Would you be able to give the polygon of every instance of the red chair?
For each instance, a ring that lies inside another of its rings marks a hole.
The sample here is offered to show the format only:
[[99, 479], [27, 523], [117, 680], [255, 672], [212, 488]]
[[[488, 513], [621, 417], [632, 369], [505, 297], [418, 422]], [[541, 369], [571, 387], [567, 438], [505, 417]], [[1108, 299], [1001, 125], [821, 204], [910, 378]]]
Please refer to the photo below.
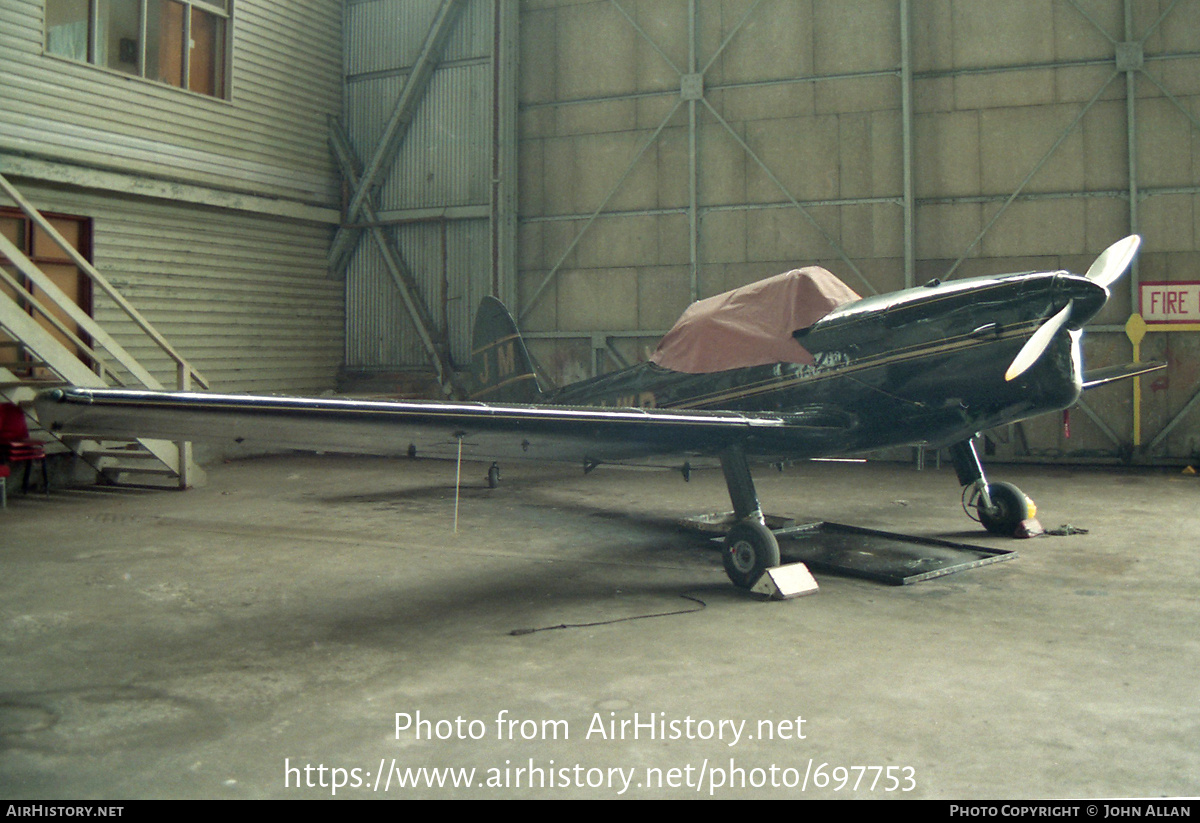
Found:
[[27, 423], [24, 413], [18, 405], [11, 403], [0, 404], [0, 464], [26, 463], [22, 489], [24, 493], [29, 491], [31, 469], [36, 462], [41, 464], [43, 492], [49, 494], [49, 481], [44, 442], [30, 439]]

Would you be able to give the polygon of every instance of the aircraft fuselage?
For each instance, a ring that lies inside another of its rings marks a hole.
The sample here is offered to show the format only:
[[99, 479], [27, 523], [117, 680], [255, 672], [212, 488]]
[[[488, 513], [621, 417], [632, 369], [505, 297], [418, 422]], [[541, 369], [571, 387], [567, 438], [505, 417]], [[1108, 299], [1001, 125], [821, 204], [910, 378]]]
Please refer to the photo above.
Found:
[[[1082, 389], [1077, 330], [1105, 304], [1107, 290], [1085, 278], [1065, 272], [1045, 272], [958, 281], [867, 298], [844, 305], [795, 336], [816, 360], [812, 365], [781, 363], [714, 373], [684, 374], [648, 363], [572, 385], [544, 397], [553, 405], [573, 405], [800, 413], [828, 424], [821, 437], [806, 437], [793, 448], [770, 437], [746, 443], [747, 453], [781, 458], [850, 453], [920, 442], [942, 445], [963, 440], [985, 429], [1071, 406]], [[1034, 331], [1072, 300], [1071, 318], [1036, 364], [1015, 380], [1005, 381], [1005, 369]]]

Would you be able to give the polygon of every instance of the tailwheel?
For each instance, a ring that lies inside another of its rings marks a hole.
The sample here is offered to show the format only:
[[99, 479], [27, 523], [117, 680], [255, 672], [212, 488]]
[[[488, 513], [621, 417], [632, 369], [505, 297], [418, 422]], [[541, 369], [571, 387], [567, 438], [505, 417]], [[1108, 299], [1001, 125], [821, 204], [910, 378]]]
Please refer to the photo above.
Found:
[[1022, 522], [1033, 518], [1036, 513], [1036, 505], [1020, 489], [1010, 483], [1000, 482], [987, 485], [987, 496], [991, 502], [990, 509], [986, 504], [981, 494], [977, 502], [977, 511], [980, 523], [992, 534], [1007, 536], [1013, 536]]
[[780, 564], [779, 546], [774, 535], [764, 524], [753, 520], [736, 523], [729, 531], [725, 539], [723, 557], [725, 571], [733, 584], [741, 588], [751, 588], [766, 570]]

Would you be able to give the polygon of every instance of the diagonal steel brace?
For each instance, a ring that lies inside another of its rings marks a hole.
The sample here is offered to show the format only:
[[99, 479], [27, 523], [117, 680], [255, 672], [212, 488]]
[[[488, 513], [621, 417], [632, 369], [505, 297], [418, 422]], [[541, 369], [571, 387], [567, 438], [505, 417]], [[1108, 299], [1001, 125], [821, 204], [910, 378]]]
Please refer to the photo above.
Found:
[[[373, 224], [369, 231], [404, 302], [444, 394], [449, 395], [462, 394], [461, 387], [457, 385], [447, 343], [437, 332], [430, 312], [422, 296], [417, 283], [400, 252], [383, 227], [379, 225], [374, 207], [368, 201], [364, 201], [362, 208], [368, 222]], [[353, 185], [359, 181], [358, 163], [348, 139], [336, 119], [330, 119], [330, 140], [334, 155], [345, 179]]]
[[447, 39], [464, 4], [462, 0], [443, 0], [398, 99], [394, 110], [372, 155], [364, 166], [359, 182], [351, 185], [353, 193], [345, 215], [344, 225], [337, 230], [330, 251], [331, 268], [337, 277], [344, 274], [361, 234], [361, 229], [347, 226], [357, 222], [365, 207], [386, 179], [385, 169], [389, 167], [405, 138], [413, 120], [417, 107], [424, 98], [435, 70], [441, 59]]

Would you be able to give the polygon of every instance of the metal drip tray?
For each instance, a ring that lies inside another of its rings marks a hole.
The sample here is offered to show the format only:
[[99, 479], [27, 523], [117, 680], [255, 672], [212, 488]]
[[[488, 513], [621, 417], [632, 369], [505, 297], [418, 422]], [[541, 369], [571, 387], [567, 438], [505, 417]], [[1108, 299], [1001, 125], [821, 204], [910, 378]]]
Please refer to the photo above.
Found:
[[892, 585], [905, 585], [1015, 558], [1017, 552], [970, 545], [932, 538], [916, 537], [829, 522], [817, 522], [774, 530], [785, 562], [804, 562], [812, 569], [872, 580]]

